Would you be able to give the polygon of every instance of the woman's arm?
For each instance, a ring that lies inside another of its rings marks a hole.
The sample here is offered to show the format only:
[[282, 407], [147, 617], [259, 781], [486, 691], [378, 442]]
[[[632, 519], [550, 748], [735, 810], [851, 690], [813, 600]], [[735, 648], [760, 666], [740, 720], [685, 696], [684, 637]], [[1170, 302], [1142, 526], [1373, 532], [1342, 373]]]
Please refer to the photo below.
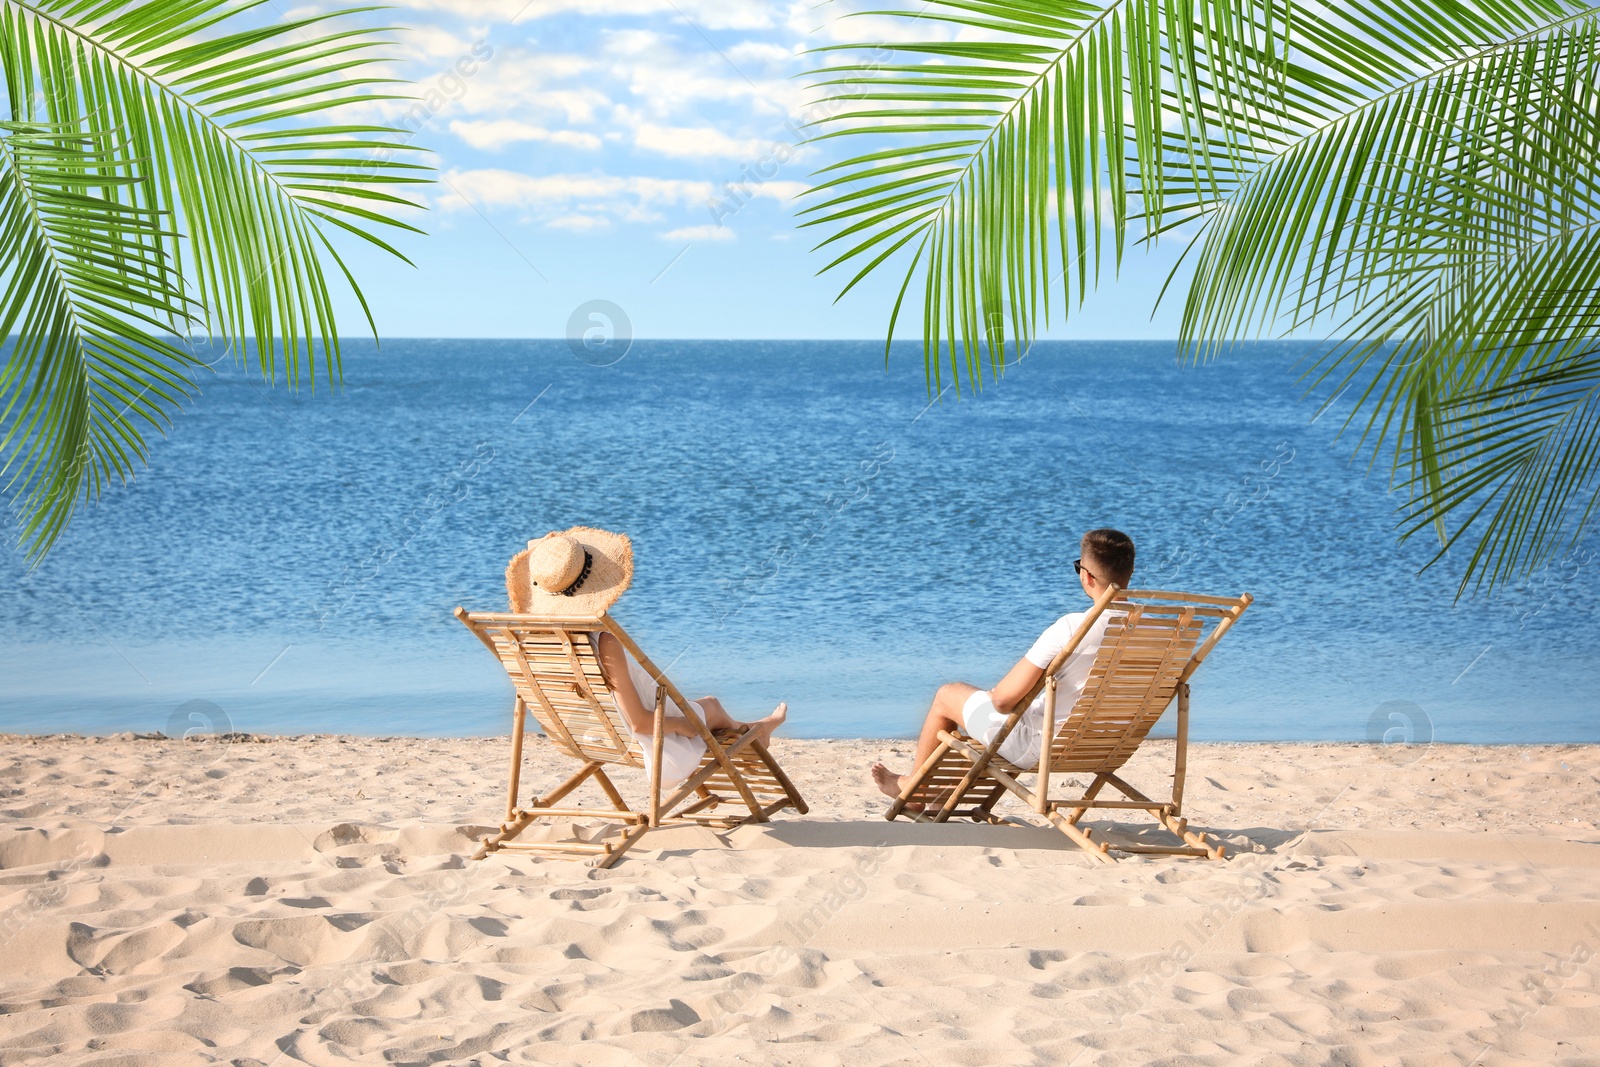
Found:
[[[615, 636], [608, 632], [599, 634], [598, 657], [607, 681], [625, 721], [633, 732], [646, 735], [654, 734], [654, 698], [647, 708], [636, 691], [628, 667], [625, 650]], [[698, 730], [685, 718], [668, 714], [664, 719], [664, 734], [675, 735], [698, 736]]]
[[991, 703], [1000, 714], [1008, 714], [1021, 704], [1035, 684], [1043, 677], [1044, 670], [1023, 657], [990, 691]]

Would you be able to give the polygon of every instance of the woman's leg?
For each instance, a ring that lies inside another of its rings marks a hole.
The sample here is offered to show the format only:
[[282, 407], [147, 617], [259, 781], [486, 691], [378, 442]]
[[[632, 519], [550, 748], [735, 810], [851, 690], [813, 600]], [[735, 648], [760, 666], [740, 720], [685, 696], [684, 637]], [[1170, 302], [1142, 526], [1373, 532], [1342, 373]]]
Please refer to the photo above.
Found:
[[693, 702], [700, 706], [702, 717], [711, 730], [733, 729], [740, 729], [743, 725], [729, 716], [719, 700], [712, 696], [705, 696]]
[[747, 723], [731, 717], [718, 699], [712, 696], [705, 696], [694, 702], [701, 707], [703, 719], [708, 727], [713, 730], [756, 731], [761, 744], [767, 744], [775, 730], [786, 720], [787, 703], [780, 703], [771, 714], [762, 719]]

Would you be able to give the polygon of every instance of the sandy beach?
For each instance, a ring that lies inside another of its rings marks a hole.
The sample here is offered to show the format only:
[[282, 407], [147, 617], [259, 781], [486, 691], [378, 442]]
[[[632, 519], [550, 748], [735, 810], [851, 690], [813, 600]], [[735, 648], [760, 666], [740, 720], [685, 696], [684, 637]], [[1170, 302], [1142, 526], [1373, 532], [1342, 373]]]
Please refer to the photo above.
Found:
[[[188, 742], [120, 737], [0, 737], [0, 1063], [123, 1064], [428, 1063], [1141, 1064], [1586, 1064], [1600, 1062], [1600, 1007], [1592, 955], [1600, 938], [1600, 746], [1192, 745], [1186, 813], [1236, 852], [1227, 863], [1142, 857], [1101, 868], [1051, 830], [1004, 826], [887, 824], [864, 771], [873, 758], [905, 763], [909, 741], [779, 740], [775, 747], [813, 811], [720, 836], [700, 827], [662, 830], [610, 871], [517, 855], [469, 863], [472, 841], [500, 817], [504, 740], [314, 737]], [[568, 772], [535, 740], [526, 781], [538, 789]], [[1171, 742], [1150, 743], [1129, 775], [1160, 776]]]

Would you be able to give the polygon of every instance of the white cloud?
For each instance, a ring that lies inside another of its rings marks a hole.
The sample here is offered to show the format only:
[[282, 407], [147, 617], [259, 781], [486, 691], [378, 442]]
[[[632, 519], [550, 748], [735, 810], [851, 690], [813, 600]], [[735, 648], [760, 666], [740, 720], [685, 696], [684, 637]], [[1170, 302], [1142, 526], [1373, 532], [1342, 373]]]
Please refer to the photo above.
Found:
[[735, 232], [726, 226], [708, 224], [678, 228], [664, 233], [660, 235], [663, 240], [684, 241], [731, 241], [736, 239]]
[[602, 31], [605, 55], [612, 60], [623, 57], [634, 58], [667, 52], [672, 48], [673, 37], [653, 30], [629, 28], [625, 29], [609, 29]]
[[609, 97], [594, 84], [605, 81], [603, 68], [587, 57], [561, 53], [543, 53], [496, 42], [494, 35], [470, 39], [448, 34], [428, 34], [421, 49], [407, 49], [399, 73], [410, 80], [412, 100], [372, 100], [350, 105], [343, 113], [352, 120], [369, 119], [395, 123], [424, 134], [442, 129], [447, 123], [478, 115], [492, 119], [536, 117], [544, 129], [556, 125], [587, 126], [595, 123], [597, 114], [612, 107]]
[[941, 20], [895, 15], [869, 15], [860, 13], [870, 9], [883, 9], [881, 4], [867, 3], [819, 5], [812, 0], [795, 0], [790, 4], [786, 19], [787, 26], [796, 36], [820, 43], [899, 43], [952, 40], [961, 32]]
[[488, 168], [463, 171], [453, 170], [446, 173], [445, 178], [468, 195], [493, 204], [509, 206], [526, 206], [543, 201], [607, 197], [627, 193], [650, 202], [678, 202], [703, 198], [710, 192], [711, 184], [705, 181], [617, 176], [602, 174], [562, 174], [537, 176], [499, 169]]
[[757, 158], [771, 152], [771, 141], [734, 138], [712, 127], [674, 127], [642, 122], [635, 130], [635, 144], [644, 149], [676, 157], [711, 158]]
[[596, 63], [584, 57], [555, 53], [545, 54], [518, 48], [501, 47], [481, 67], [458, 102], [462, 111], [471, 115], [536, 117], [546, 126], [562, 117], [568, 125], [583, 126], [594, 122], [597, 113], [611, 104], [608, 95], [595, 86]]
[[473, 147], [482, 150], [498, 150], [520, 141], [540, 141], [592, 150], [601, 148], [601, 139], [593, 134], [566, 130], [553, 131], [513, 119], [495, 119], [489, 120], [455, 121], [450, 123], [450, 131]]
[[522, 211], [526, 219], [552, 224], [554, 219], [581, 216], [630, 222], [654, 222], [662, 219], [661, 208], [685, 206], [701, 207], [709, 202], [713, 187], [708, 181], [599, 174], [532, 175], [501, 169], [449, 170], [442, 175], [439, 209], [448, 212], [477, 209], [514, 209]]
[[767, 42], [753, 41], [744, 41], [723, 51], [730, 62], [736, 65], [754, 65], [783, 66], [795, 63], [798, 58], [795, 49]]
[[715, 72], [707, 64], [686, 65], [670, 63], [637, 63], [617, 73], [625, 78], [629, 93], [655, 115], [681, 117], [692, 104], [703, 102], [744, 105], [758, 113], [772, 115], [797, 113], [807, 100], [804, 87], [788, 79], [747, 80], [725, 67]]
[[597, 17], [666, 15], [670, 17], [687, 16], [706, 29], [754, 29], [770, 27], [779, 22], [778, 4], [756, 0], [530, 0], [395, 0], [394, 6], [414, 10], [446, 12], [468, 18], [491, 19], [502, 22], [514, 19], [520, 24], [567, 13]]
[[602, 52], [610, 61], [610, 74], [626, 87], [636, 106], [659, 116], [681, 117], [690, 105], [700, 102], [737, 104], [765, 114], [791, 113], [799, 108], [806, 90], [783, 73], [765, 73], [749, 62], [743, 66], [693, 37], [686, 37], [687, 47], [683, 47], [676, 38], [649, 30], [621, 29], [602, 32]]
[[[441, 177], [437, 207], [444, 212], [508, 210], [519, 211], [524, 220], [571, 229], [592, 228], [605, 222], [660, 222], [666, 211], [688, 211], [704, 219], [715, 201], [724, 209], [721, 215], [712, 214], [714, 223], [730, 215], [752, 199], [768, 199], [786, 207], [795, 194], [807, 188], [803, 183], [773, 181], [745, 186], [736, 200], [725, 187], [705, 180], [611, 175], [605, 173], [537, 175], [496, 168], [446, 171]], [[688, 240], [732, 239], [709, 235], [718, 226], [695, 226], [677, 232], [706, 231]]]
[[597, 216], [576, 214], [555, 217], [545, 224], [553, 228], [584, 232], [610, 227], [610, 220]]
[[[758, 197], [770, 199], [780, 204], [786, 205], [810, 187], [804, 183], [795, 181], [773, 181], [748, 184], [742, 187], [743, 195], [753, 198]], [[725, 195], [727, 190], [724, 186], [718, 185], [718, 195]]]
[[[420, 100], [363, 102], [364, 117], [388, 121], [416, 132], [416, 143], [443, 152], [443, 181], [431, 199], [448, 218], [472, 205], [535, 224], [576, 231], [633, 223], [650, 224], [653, 232], [696, 233], [692, 240], [732, 240], [732, 232], [702, 225], [720, 217], [712, 201], [741, 206], [756, 198], [784, 205], [807, 186], [799, 180], [814, 164], [799, 157], [821, 152], [793, 144], [800, 136], [784, 122], [801, 114], [807, 91], [791, 74], [811, 60], [796, 55], [807, 42], [791, 29], [793, 11], [788, 0], [533, 0], [398, 0], [416, 30], [395, 36], [403, 74], [413, 79]], [[575, 174], [571, 156], [542, 149], [554, 145], [594, 153], [594, 171]]]
[[474, 47], [478, 47], [479, 55], [494, 50], [487, 40], [488, 32], [487, 27], [475, 27], [475, 32], [463, 35], [450, 31], [439, 25], [419, 22], [409, 26], [404, 33], [396, 34], [388, 52], [417, 65], [427, 65], [436, 73], [441, 73], [462, 57], [471, 57]]
[[[560, 38], [564, 51], [530, 39], [539, 18], [563, 9], [562, 3], [535, 4], [515, 26], [508, 21], [517, 12], [492, 0], [402, 0], [416, 10], [413, 30], [395, 36], [400, 75], [411, 80], [416, 101], [372, 100], [350, 106], [350, 121], [373, 120], [403, 125], [427, 145], [430, 135], [452, 130], [477, 149], [524, 141], [563, 143], [591, 150], [614, 135], [644, 150], [678, 158], [725, 159], [758, 156], [760, 135], [793, 139], [780, 130], [782, 119], [800, 113], [808, 91], [789, 75], [798, 67], [788, 29], [771, 19], [772, 8], [734, 0], [726, 11], [757, 11], [761, 17], [743, 20], [773, 30], [776, 40], [757, 35], [717, 48], [686, 24], [670, 4], [675, 3], [702, 29], [713, 25], [700, 14], [718, 8], [677, 0], [639, 0], [631, 6], [602, 0], [568, 11]], [[628, 9], [651, 17], [585, 32], [582, 46], [565, 27], [585, 16]], [[564, 126], [574, 136], [556, 137]]]

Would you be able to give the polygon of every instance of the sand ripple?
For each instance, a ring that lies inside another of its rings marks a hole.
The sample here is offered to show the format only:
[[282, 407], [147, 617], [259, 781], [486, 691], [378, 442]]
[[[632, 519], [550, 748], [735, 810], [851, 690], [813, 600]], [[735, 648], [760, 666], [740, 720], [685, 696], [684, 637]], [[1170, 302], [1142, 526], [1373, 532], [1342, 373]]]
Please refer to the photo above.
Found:
[[[1381, 750], [1335, 745], [1195, 746], [1189, 812], [1241, 851], [1226, 865], [1150, 858], [1092, 867], [1053, 830], [884, 823], [860, 771], [895, 744], [787, 741], [780, 750], [817, 814], [729, 835], [673, 830], [611, 871], [516, 856], [471, 864], [472, 839], [495, 819], [502, 744], [487, 740], [419, 741], [323, 738], [207, 747], [155, 740], [9, 739], [0, 744], [0, 1063], [91, 1064], [865, 1064], [1599, 1064], [1600, 835], [1594, 747], [1432, 748], [1402, 762]], [[535, 787], [559, 770], [534, 753]]]

